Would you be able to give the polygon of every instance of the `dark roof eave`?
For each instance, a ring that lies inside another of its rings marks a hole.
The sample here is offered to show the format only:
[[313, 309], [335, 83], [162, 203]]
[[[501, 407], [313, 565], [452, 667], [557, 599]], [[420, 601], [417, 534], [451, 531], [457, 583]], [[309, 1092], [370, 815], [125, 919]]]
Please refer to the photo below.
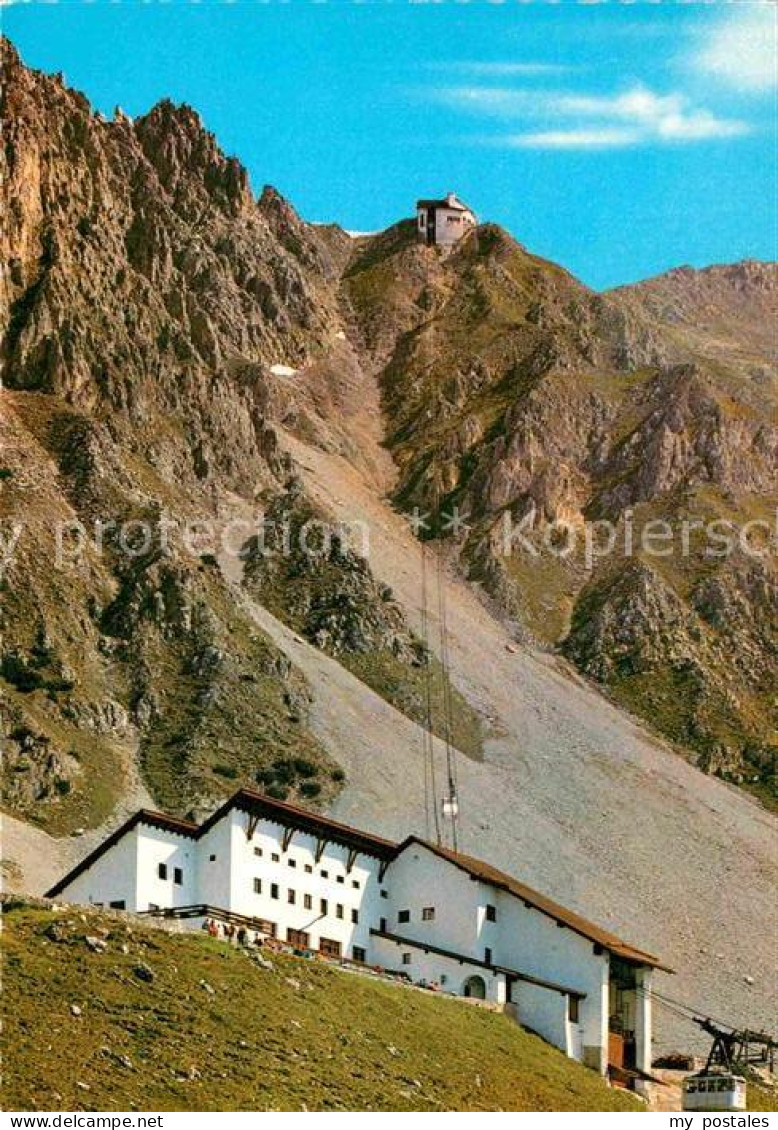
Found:
[[443, 957], [507, 976], [552, 991], [579, 999], [584, 999], [587, 994], [583, 991], [525, 973], [507, 966], [491, 964], [481, 959], [443, 948], [434, 944], [414, 939], [388, 931], [371, 928], [371, 935], [384, 938], [400, 945], [404, 945], [434, 953]]
[[475, 214], [471, 208], [463, 202], [458, 200], [450, 203], [444, 198], [442, 199], [418, 199], [416, 205], [417, 208], [446, 208], [457, 211], [470, 212], [474, 215]]
[[397, 847], [398, 856], [412, 843], [417, 843], [456, 866], [474, 879], [506, 892], [585, 938], [599, 945], [605, 950], [634, 965], [648, 966], [670, 973], [675, 972], [670, 967], [663, 965], [657, 957], [633, 946], [579, 915], [570, 911], [497, 869], [472, 858], [428, 842], [412, 834]]
[[198, 826], [192, 822], [181, 820], [153, 810], [141, 809], [135, 813], [126, 821], [117, 828], [91, 852], [50, 888], [46, 891], [44, 897], [53, 898], [93, 865], [97, 860], [137, 826], [144, 824], [194, 839], [198, 838]]
[[240, 789], [200, 825], [151, 810], [139, 810], [113, 832], [45, 893], [45, 897], [54, 898], [138, 825], [142, 823], [198, 840], [232, 809], [237, 807], [245, 811], [256, 811], [284, 825], [292, 821], [303, 831], [321, 836], [382, 860], [387, 860], [393, 857], [397, 845], [392, 841], [366, 833], [309, 811], [275, 800], [252, 790]]
[[200, 826], [197, 835], [198, 839], [233, 808], [257, 814], [284, 825], [292, 823], [302, 831], [321, 836], [332, 842], [338, 842], [381, 860], [393, 858], [397, 846], [395, 842], [366, 833], [308, 810], [268, 797], [264, 794], [247, 789], [241, 789], [230, 798]]

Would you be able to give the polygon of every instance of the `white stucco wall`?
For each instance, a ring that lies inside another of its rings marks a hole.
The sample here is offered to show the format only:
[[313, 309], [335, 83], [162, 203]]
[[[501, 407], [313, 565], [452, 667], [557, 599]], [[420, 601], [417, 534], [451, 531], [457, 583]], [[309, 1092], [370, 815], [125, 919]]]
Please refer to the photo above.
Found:
[[[389, 895], [382, 913], [386, 918], [389, 931], [430, 943], [485, 961], [485, 948], [496, 941], [491, 922], [487, 924], [478, 909], [484, 909], [486, 901], [478, 884], [464, 872], [420, 844], [412, 843], [390, 864], [383, 884]], [[426, 906], [434, 908], [434, 919], [426, 922], [421, 913]], [[406, 922], [400, 921], [400, 912], [410, 910], [410, 919]]]
[[462, 212], [454, 209], [438, 208], [435, 217], [436, 243], [443, 246], [450, 245], [458, 241], [475, 223], [475, 218], [471, 212]]
[[517, 1006], [519, 1022], [533, 1031], [570, 1056], [580, 1059], [580, 1035], [576, 1026], [572, 1025], [568, 1019], [568, 997], [554, 991], [525, 982], [517, 982], [513, 989], [513, 998]]
[[[604, 1054], [607, 1048], [608, 1010], [607, 992], [608, 982], [608, 953], [595, 953], [594, 943], [568, 928], [558, 926], [554, 920], [532, 907], [525, 907], [521, 900], [505, 892], [497, 892], [497, 926], [499, 930], [498, 950], [502, 964], [576, 990], [587, 995], [580, 1003], [580, 1057], [584, 1057], [583, 1048], [590, 1046], [602, 1049]], [[606, 1064], [601, 1059], [595, 1066], [604, 1071]], [[586, 1060], [595, 1067], [591, 1053]]]
[[[485, 988], [485, 999], [493, 1003], [504, 1004], [506, 997], [504, 976], [470, 963], [430, 952], [426, 952], [420, 947], [374, 936], [372, 948], [372, 962], [390, 971], [404, 973], [415, 983], [423, 982], [436, 985], [445, 992], [463, 996], [466, 981], [474, 976], [482, 977]], [[405, 954], [410, 961], [402, 961]]]
[[231, 856], [232, 846], [233, 822], [228, 816], [210, 828], [197, 842], [197, 868], [198, 880], [197, 897], [192, 901], [224, 909], [230, 909], [232, 862]]
[[652, 984], [652, 970], [645, 968], [637, 971], [636, 1017], [635, 1021], [636, 1043], [636, 1067], [647, 1074], [651, 1072], [653, 1058], [652, 1049], [652, 1010], [650, 993]]
[[139, 910], [137, 895], [138, 865], [138, 827], [136, 826], [101, 856], [85, 871], [63, 890], [58, 897], [71, 902], [85, 904], [100, 904], [108, 907], [111, 902], [124, 901], [128, 910]]
[[[421, 845], [412, 844], [389, 866], [385, 883], [389, 896], [388, 930], [421, 942], [425, 941], [485, 961], [488, 947], [494, 963], [574, 989], [586, 995], [579, 1003], [579, 1024], [567, 1025], [567, 996], [517, 982], [512, 993], [518, 998], [520, 1019], [562, 1049], [583, 1060], [585, 1047], [592, 1047], [585, 1059], [599, 1071], [606, 1068], [608, 1009], [608, 954], [594, 952], [594, 944], [508, 893], [474, 878]], [[434, 921], [423, 921], [421, 908], [435, 905]], [[410, 922], [400, 922], [398, 915], [402, 909], [410, 910]], [[495, 907], [496, 921], [487, 920], [488, 905]]]
[[[248, 816], [235, 810], [230, 815], [231, 868], [229, 909], [245, 915], [267, 919], [276, 923], [278, 937], [285, 941], [288, 928], [309, 933], [311, 948], [318, 948], [322, 937], [339, 942], [343, 956], [352, 957], [354, 945], [370, 953], [370, 927], [379, 924], [378, 859], [360, 852], [347, 872], [349, 848], [336, 843], [327, 844], [320, 859], [316, 861], [317, 837], [301, 832], [295, 833], [286, 851], [282, 847], [284, 827], [265, 818], [258, 823], [250, 841], [246, 834]], [[254, 878], [261, 881], [261, 893], [254, 890]], [[322, 899], [328, 904], [322, 918]], [[294, 902], [289, 901], [289, 891], [294, 892]], [[312, 905], [306, 906], [306, 894]], [[278, 896], [273, 898], [275, 884]]]
[[[141, 824], [137, 830], [138, 851], [137, 856], [137, 882], [136, 909], [143, 911], [156, 907], [164, 908], [186, 906], [198, 901], [198, 844], [193, 838]], [[166, 866], [167, 875], [164, 879], [159, 876], [159, 864]], [[182, 883], [176, 883], [175, 878], [177, 868], [181, 873]]]

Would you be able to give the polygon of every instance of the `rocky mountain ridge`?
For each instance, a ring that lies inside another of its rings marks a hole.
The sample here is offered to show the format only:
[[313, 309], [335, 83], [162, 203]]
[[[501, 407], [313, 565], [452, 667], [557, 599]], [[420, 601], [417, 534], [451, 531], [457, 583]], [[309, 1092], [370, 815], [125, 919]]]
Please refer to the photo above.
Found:
[[[345, 287], [366, 325], [381, 327], [374, 340], [389, 446], [398, 468], [397, 503], [431, 510], [442, 534], [455, 526], [461, 563], [537, 641], [559, 646], [584, 672], [600, 681], [623, 703], [696, 755], [699, 764], [770, 795], [776, 754], [774, 685], [776, 667], [774, 518], [778, 501], [778, 395], [773, 334], [778, 282], [776, 265], [750, 262], [696, 272], [684, 269], [631, 288], [596, 296], [557, 267], [530, 255], [506, 234], [486, 225], [460, 244], [448, 258], [418, 266], [426, 252], [403, 241], [399, 227], [367, 245], [345, 274]], [[615, 624], [634, 623], [634, 634], [619, 641], [590, 619], [597, 607]], [[667, 522], [675, 545], [652, 552], [656, 522]], [[733, 644], [744, 657], [735, 673], [730, 662]], [[720, 535], [726, 528], [733, 543], [724, 549]], [[754, 535], [738, 541], [735, 534], [744, 528]]]
[[[24, 536], [4, 575], [2, 670], [10, 805], [59, 831], [99, 821], [110, 811], [127, 768], [136, 765], [157, 804], [189, 812], [284, 761], [317, 765], [324, 802], [337, 785], [338, 766], [306, 728], [306, 688], [248, 616], [217, 552], [187, 553], [160, 540], [166, 519], [209, 522], [249, 510], [257, 520], [286, 496], [296, 472], [284, 435], [339, 453], [402, 506], [430, 510], [431, 532], [447, 539], [446, 516], [456, 506], [468, 527], [454, 547], [460, 566], [488, 589], [525, 638], [559, 647], [579, 668], [697, 757], [701, 766], [764, 787], [774, 760], [775, 561], [735, 555], [713, 568], [698, 546], [681, 564], [610, 557], [589, 568], [580, 553], [529, 558], [500, 552], [505, 516], [540, 536], [562, 524], [580, 533], [588, 522], [610, 520], [621, 535], [630, 512], [639, 528], [655, 517], [762, 519], [778, 490], [775, 378], [763, 323], [775, 302], [776, 268], [754, 263], [670, 275], [605, 295], [596, 294], [492, 225], [481, 226], [448, 256], [421, 246], [405, 221], [377, 236], [352, 239], [337, 228], [306, 225], [273, 188], [254, 196], [241, 164], [224, 156], [193, 110], [166, 101], [133, 122], [120, 112], [107, 122], [59, 79], [31, 71], [4, 45], [5, 180], [10, 205], [2, 252], [9, 268], [3, 302], [3, 517], [26, 516]], [[380, 580], [362, 563], [347, 594], [325, 573], [313, 579], [315, 607], [336, 596], [355, 613], [312, 637], [403, 710], [418, 718], [418, 648], [404, 611], [386, 600]], [[51, 570], [52, 524], [85, 528], [106, 518], [116, 526], [96, 549], [92, 536], [71, 567]], [[289, 602], [293, 579], [276, 572], [274, 612], [306, 633], [306, 614]], [[368, 670], [353, 658], [369, 651], [376, 624], [397, 667]], [[130, 522], [149, 529], [152, 544], [128, 556], [115, 531]], [[460, 701], [463, 743], [478, 752], [470, 705]], [[282, 787], [294, 790], [304, 781], [281, 769]], [[734, 645], [744, 658], [733, 678], [728, 658]], [[240, 719], [260, 719], [249, 736]]]

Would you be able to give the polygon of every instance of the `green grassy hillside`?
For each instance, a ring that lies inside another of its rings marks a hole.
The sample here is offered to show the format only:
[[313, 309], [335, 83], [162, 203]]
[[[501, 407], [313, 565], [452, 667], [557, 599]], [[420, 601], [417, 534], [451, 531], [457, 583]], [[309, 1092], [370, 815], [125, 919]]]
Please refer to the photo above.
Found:
[[457, 1002], [296, 958], [272, 955], [273, 969], [264, 968], [248, 954], [201, 935], [172, 935], [127, 917], [78, 909], [55, 910], [9, 903], [5, 917], [5, 1108], [13, 1110], [320, 1110], [633, 1110], [641, 1105], [629, 1094], [608, 1089], [594, 1073], [571, 1061], [506, 1018]]

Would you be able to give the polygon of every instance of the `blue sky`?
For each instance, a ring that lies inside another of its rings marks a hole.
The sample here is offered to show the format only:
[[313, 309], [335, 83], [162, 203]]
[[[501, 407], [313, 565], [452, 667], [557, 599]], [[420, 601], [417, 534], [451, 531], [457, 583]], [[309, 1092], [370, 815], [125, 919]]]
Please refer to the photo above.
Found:
[[256, 190], [271, 182], [310, 220], [334, 220], [350, 230], [375, 230], [411, 213], [416, 197], [456, 190], [483, 218], [500, 222], [532, 251], [556, 260], [595, 288], [639, 279], [685, 262], [697, 266], [747, 257], [776, 258], [775, 7], [768, 3], [558, 3], [446, 3], [270, 2], [72, 2], [16, 4], [2, 8], [3, 28], [31, 66], [60, 72], [108, 116], [117, 104], [135, 116], [164, 96], [193, 105], [225, 149], [246, 163]]

